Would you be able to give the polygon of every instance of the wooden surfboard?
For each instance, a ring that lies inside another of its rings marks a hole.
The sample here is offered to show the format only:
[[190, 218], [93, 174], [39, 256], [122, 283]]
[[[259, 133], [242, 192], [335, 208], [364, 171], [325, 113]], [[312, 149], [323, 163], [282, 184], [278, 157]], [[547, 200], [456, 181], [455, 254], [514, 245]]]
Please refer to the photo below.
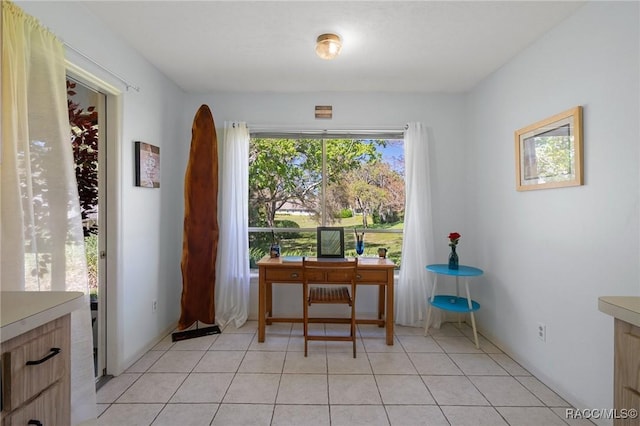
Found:
[[198, 110], [193, 120], [191, 145], [189, 159], [185, 175], [184, 192], [185, 199], [183, 245], [181, 264], [183, 287], [181, 301], [181, 315], [178, 326], [181, 331], [198, 321], [208, 324], [215, 324], [215, 295], [216, 262], [219, 231], [217, 216], [218, 178], [218, 152], [216, 131], [213, 117], [208, 105], [202, 105]]

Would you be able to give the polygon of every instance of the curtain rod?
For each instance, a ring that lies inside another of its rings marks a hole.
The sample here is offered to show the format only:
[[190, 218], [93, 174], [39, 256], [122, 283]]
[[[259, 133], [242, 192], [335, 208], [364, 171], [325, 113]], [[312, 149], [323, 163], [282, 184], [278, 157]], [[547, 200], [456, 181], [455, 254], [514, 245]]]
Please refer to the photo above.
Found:
[[267, 130], [262, 129], [256, 130], [249, 128], [250, 137], [257, 138], [295, 139], [301, 138], [306, 139], [396, 139], [404, 139], [404, 132], [398, 129], [392, 130], [337, 130], [317, 131], [309, 130], [305, 131]]
[[403, 132], [408, 129], [408, 125], [384, 127], [385, 126], [359, 129], [312, 129], [308, 128], [304, 129], [289, 129], [283, 126], [265, 125], [253, 125], [247, 122], [247, 126], [251, 132], [266, 132], [289, 133], [296, 133], [319, 134], [328, 133], [326, 134], [337, 133], [378, 133], [399, 132]]
[[97, 66], [111, 75], [120, 81], [125, 85], [127, 92], [131, 88], [137, 92], [140, 92], [140, 87], [132, 84], [122, 77], [101, 64], [99, 63], [76, 48], [67, 43], [68, 42], [62, 41], [63, 45], [76, 53]]

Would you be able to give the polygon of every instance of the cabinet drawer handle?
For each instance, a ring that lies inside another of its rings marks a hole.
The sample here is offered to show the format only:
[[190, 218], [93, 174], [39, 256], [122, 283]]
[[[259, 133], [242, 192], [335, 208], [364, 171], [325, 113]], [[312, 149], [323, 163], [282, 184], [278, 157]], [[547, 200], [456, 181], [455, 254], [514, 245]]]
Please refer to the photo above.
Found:
[[32, 419], [28, 421], [27, 425], [42, 426], [42, 424], [41, 422], [37, 420]]
[[51, 348], [49, 354], [43, 358], [39, 360], [35, 361], [28, 361], [27, 360], [26, 365], [38, 365], [43, 363], [49, 359], [55, 356], [61, 352], [61, 348]]
[[640, 340], [640, 336], [638, 336], [629, 332], [625, 332], [624, 335], [630, 337], [628, 338], [632, 338]]
[[624, 389], [630, 392], [636, 396], [636, 397], [640, 397], [640, 392], [639, 392], [636, 390], [629, 387], [624, 387]]
[[363, 277], [359, 274], [356, 274], [356, 279], [360, 279]]
[[298, 278], [299, 274], [297, 273], [291, 273], [291, 278]]

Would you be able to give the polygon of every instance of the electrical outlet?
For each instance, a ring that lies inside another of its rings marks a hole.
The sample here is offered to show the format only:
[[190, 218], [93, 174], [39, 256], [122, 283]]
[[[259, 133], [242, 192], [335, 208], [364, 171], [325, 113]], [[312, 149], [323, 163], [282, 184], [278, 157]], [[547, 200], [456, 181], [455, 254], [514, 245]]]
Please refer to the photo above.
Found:
[[153, 300], [152, 303], [152, 312], [156, 312], [157, 310], [157, 300]]
[[538, 323], [537, 327], [538, 337], [541, 341], [546, 342], [546, 325], [543, 323]]

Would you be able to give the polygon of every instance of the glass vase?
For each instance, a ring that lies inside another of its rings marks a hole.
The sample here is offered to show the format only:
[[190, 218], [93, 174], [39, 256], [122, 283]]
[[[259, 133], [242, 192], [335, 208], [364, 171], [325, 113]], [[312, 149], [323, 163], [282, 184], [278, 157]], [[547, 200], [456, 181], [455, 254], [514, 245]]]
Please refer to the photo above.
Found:
[[458, 255], [456, 251], [456, 247], [457, 246], [453, 245], [451, 247], [451, 251], [449, 257], [448, 264], [448, 268], [454, 270], [458, 270], [459, 268], [459, 262]]

